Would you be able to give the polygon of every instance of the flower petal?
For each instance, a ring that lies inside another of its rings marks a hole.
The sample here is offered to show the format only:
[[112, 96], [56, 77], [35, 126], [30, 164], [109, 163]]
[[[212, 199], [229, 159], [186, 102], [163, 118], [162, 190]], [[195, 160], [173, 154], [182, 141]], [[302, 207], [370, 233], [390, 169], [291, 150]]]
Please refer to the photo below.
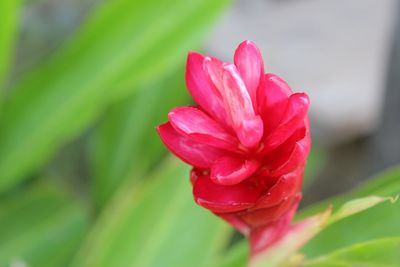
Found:
[[246, 181], [232, 186], [226, 186], [214, 183], [208, 175], [199, 175], [195, 182], [193, 189], [193, 192], [196, 203], [216, 213], [222, 213], [235, 212], [243, 210], [253, 206], [261, 194], [261, 190], [250, 183]]
[[215, 161], [219, 158], [227, 155], [227, 152], [201, 143], [196, 142], [178, 133], [172, 126], [169, 122], [157, 127], [157, 130], [163, 142], [168, 148], [168, 149], [178, 157], [187, 163], [196, 167], [203, 168], [210, 168]]
[[188, 55], [186, 66], [186, 83], [189, 91], [195, 102], [199, 104], [205, 111], [215, 118], [222, 122], [226, 121], [226, 113], [223, 106], [222, 100], [219, 93], [210, 82], [207, 72], [205, 71], [204, 64], [205, 57], [199, 53], [191, 52]]
[[256, 204], [252, 209], [256, 210], [257, 209], [262, 209], [274, 206], [280, 204], [284, 200], [295, 194], [301, 190], [302, 179], [303, 177], [304, 167], [302, 167], [297, 169], [297, 170], [282, 176], [278, 180], [274, 186], [258, 200]]
[[224, 66], [224, 71], [222, 79], [222, 88], [218, 88], [222, 96], [227, 113], [231, 120], [233, 128], [242, 144], [247, 147], [253, 147], [258, 144], [263, 134], [263, 123], [261, 118], [255, 114], [250, 97], [247, 91], [243, 81], [240, 77], [235, 66], [231, 64]]
[[211, 173], [210, 175], [212, 180], [216, 183], [223, 185], [233, 185], [237, 184], [250, 177], [258, 168], [260, 164], [259, 161], [253, 160], [248, 160], [230, 157], [222, 157], [215, 161], [211, 169]]
[[300, 193], [297, 194], [283, 200], [280, 204], [271, 207], [260, 209], [250, 212], [245, 212], [239, 216], [242, 220], [253, 228], [257, 228], [263, 226], [264, 226], [281, 218], [283, 214], [287, 213], [290, 209], [300, 201], [301, 195]]
[[[294, 134], [281, 145], [266, 157], [266, 161], [267, 163], [265, 171], [262, 175], [268, 176], [279, 177], [285, 174], [294, 170], [300, 166], [304, 165], [310, 150], [311, 144], [309, 131], [308, 127], [303, 127], [296, 130]], [[309, 123], [304, 123], [307, 125]]]
[[266, 153], [273, 150], [284, 142], [303, 124], [304, 120], [307, 115], [309, 104], [309, 99], [307, 95], [303, 93], [295, 93], [290, 96], [287, 105], [286, 109], [279, 124], [264, 140], [264, 148], [263, 152]]
[[238, 47], [235, 52], [234, 58], [234, 62], [245, 84], [253, 103], [253, 107], [257, 106], [256, 98], [257, 94], [257, 89], [264, 75], [264, 67], [263, 60], [261, 54], [259, 50], [255, 45], [255, 44], [249, 41], [243, 41]]
[[292, 93], [292, 91], [288, 85], [284, 80], [273, 74], [266, 74], [258, 90], [257, 91], [258, 111], [261, 115], [264, 121], [264, 132], [269, 133], [273, 131], [277, 126], [283, 115], [285, 111], [289, 97]]
[[223, 219], [227, 222], [237, 230], [244, 235], [247, 236], [249, 235], [251, 229], [250, 228], [236, 213], [214, 213], [218, 216]]
[[301, 198], [301, 193], [295, 197], [291, 206], [288, 211], [275, 221], [263, 226], [257, 228], [252, 231], [249, 238], [250, 243], [250, 247], [251, 259], [254, 259], [254, 255], [267, 249], [285, 235], [289, 229], [292, 219], [294, 216]]
[[225, 63], [216, 58], [207, 56], [204, 61], [204, 67], [206, 71], [208, 74], [210, 80], [215, 87], [215, 90], [217, 90], [222, 99], [221, 91], [220, 87], [221, 89], [223, 85], [223, 80], [224, 66], [228, 63]]
[[231, 135], [215, 121], [202, 111], [194, 107], [178, 107], [170, 111], [168, 115], [170, 123], [180, 133], [195, 141], [207, 144], [211, 146], [225, 149], [236, 152], [240, 152], [238, 147], [239, 145], [237, 138]]

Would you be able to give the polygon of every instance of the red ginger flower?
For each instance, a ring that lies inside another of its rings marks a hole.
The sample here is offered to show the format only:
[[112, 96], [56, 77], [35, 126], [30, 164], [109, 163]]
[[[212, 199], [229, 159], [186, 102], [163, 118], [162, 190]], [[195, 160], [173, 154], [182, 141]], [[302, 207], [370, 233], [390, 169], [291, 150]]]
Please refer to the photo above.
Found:
[[287, 230], [301, 197], [301, 185], [306, 159], [311, 146], [307, 113], [309, 102], [308, 96], [303, 93], [294, 93], [282, 79], [272, 74], [264, 74], [263, 60], [259, 49], [250, 41], [243, 41], [236, 50], [233, 64], [223, 62], [217, 59], [192, 52], [188, 55], [186, 70], [186, 83], [190, 93], [198, 105], [191, 107], [176, 107], [169, 114], [169, 121], [161, 125], [157, 129], [162, 140], [172, 153], [193, 167], [191, 177], [195, 201], [230, 223], [234, 227], [250, 238], [251, 252], [256, 253], [264, 249], [280, 238]]

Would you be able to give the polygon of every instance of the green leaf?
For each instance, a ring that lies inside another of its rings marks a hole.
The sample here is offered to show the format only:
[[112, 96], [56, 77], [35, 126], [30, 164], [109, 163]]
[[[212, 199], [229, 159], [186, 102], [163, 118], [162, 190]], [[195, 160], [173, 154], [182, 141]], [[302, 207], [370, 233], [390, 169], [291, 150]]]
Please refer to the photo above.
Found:
[[216, 267], [245, 267], [248, 260], [248, 246], [247, 242], [243, 241], [241, 241], [233, 245], [235, 246], [231, 248], [223, 255], [221, 255], [221, 257], [218, 262], [211, 266]]
[[191, 1], [177, 0], [173, 4], [168, 0], [148, 1], [114, 0], [116, 1], [106, 1], [94, 12], [76, 35], [53, 59], [30, 74], [12, 91], [16, 92], [5, 106], [4, 116], [0, 128], [0, 169], [2, 170], [0, 182], [0, 191], [4, 191], [12, 186], [45, 163], [59, 146], [81, 133], [101, 112], [108, 104], [132, 93], [141, 85], [158, 76], [164, 74], [179, 62], [183, 62], [187, 50], [200, 40], [199, 33], [204, 30], [204, 26], [210, 23], [227, 3], [227, 1], [197, 0]]
[[305, 263], [303, 267], [351, 267], [355, 266], [370, 267], [395, 267], [400, 266], [400, 237], [394, 237], [396, 238], [391, 238], [376, 240], [354, 245], [334, 252]]
[[331, 216], [331, 208], [330, 208], [319, 214], [303, 220], [293, 225], [285, 236], [267, 250], [251, 258], [250, 265], [252, 267], [278, 267], [295, 265], [303, 259], [299, 257], [296, 257], [295, 253], [310, 240], [321, 231], [328, 226], [337, 222], [343, 219], [368, 209], [389, 199], [375, 196], [368, 197], [352, 200], [346, 203], [342, 206]]
[[112, 195], [122, 181], [129, 177], [141, 177], [149, 167], [155, 164], [166, 150], [164, 148], [155, 130], [156, 125], [160, 124], [166, 120], [168, 112], [172, 107], [189, 103], [189, 97], [184, 85], [184, 71], [182, 67], [177, 71], [168, 77], [160, 80], [157, 80], [149, 84], [135, 95], [113, 106], [95, 130], [90, 147], [90, 156], [92, 173], [92, 191], [97, 208], [102, 207]]
[[372, 195], [376, 195], [390, 197], [394, 197], [399, 194], [400, 190], [400, 166], [395, 166], [387, 170], [366, 181], [359, 187], [347, 193], [331, 198], [319, 202], [303, 209], [301, 211], [297, 216], [298, 219], [304, 218], [311, 215], [324, 210], [328, 205], [332, 205], [334, 209], [338, 208], [346, 202], [352, 199], [356, 198], [360, 198]]
[[[400, 235], [400, 201], [393, 203], [386, 201], [386, 202], [350, 217], [344, 219], [328, 227], [306, 245], [302, 251], [309, 257], [314, 257], [325, 254], [331, 251], [357, 243], [371, 240]], [[400, 193], [400, 169], [396, 167], [384, 173], [369, 181], [359, 188], [347, 194], [324, 201], [306, 209], [299, 214], [299, 218], [303, 218], [321, 210], [332, 204], [335, 210], [343, 204], [346, 200], [363, 197], [369, 195], [380, 195], [390, 197], [394, 197]]]
[[17, 262], [22, 262], [31, 267], [55, 267], [64, 266], [75, 252], [78, 245], [82, 240], [87, 229], [87, 218], [85, 212], [76, 200], [72, 198], [52, 185], [41, 183], [43, 184], [36, 184], [28, 188], [1, 199], [0, 206], [0, 266], [11, 266], [13, 262], [17, 267]]
[[[373, 196], [351, 200], [343, 205], [331, 216], [332, 207], [326, 208], [324, 212], [312, 216], [304, 219], [291, 226], [287, 234], [280, 240], [265, 251], [258, 254], [250, 258], [250, 262], [249, 266], [254, 267], [273, 267], [296, 266], [304, 259], [296, 254], [298, 250], [306, 244], [320, 232], [330, 225], [337, 223], [339, 221], [369, 209], [387, 200], [392, 200], [388, 198]], [[238, 262], [243, 262], [245, 258], [244, 249], [243, 245], [237, 245], [237, 253], [241, 256], [228, 261], [235, 265], [239, 266]], [[223, 267], [224, 261], [222, 261], [221, 265], [217, 265]]]
[[[334, 215], [330, 218], [329, 223], [330, 224], [332, 224], [338, 221], [350, 216], [368, 209], [376, 205], [385, 201], [386, 200], [390, 200], [390, 198], [386, 198], [375, 196], [368, 196], [370, 197], [366, 197], [352, 200], [346, 203], [336, 211]], [[394, 200], [390, 202], [394, 203]]]
[[[305, 246], [302, 251], [307, 257], [311, 258], [328, 253], [333, 250], [353, 244], [369, 240], [397, 235], [400, 235], [400, 201], [394, 203], [387, 201], [377, 206], [370, 207], [371, 204], [377, 204], [382, 201], [374, 197], [366, 198], [365, 205], [361, 201], [361, 206], [369, 209], [363, 210], [353, 208], [361, 200], [351, 201], [351, 199], [365, 197], [369, 195], [380, 195], [389, 197], [398, 195], [400, 191], [400, 167], [395, 167], [387, 171], [370, 180], [360, 187], [344, 195], [326, 200], [300, 211], [297, 217], [298, 220], [302, 219], [322, 211], [330, 206], [339, 214], [348, 214], [349, 210], [360, 212], [346, 218], [342, 216], [335, 215], [340, 221], [332, 219], [331, 224], [309, 242]], [[238, 252], [242, 257], [237, 258], [235, 262], [245, 262], [245, 246], [241, 244], [242, 251]], [[348, 208], [339, 208], [344, 205]], [[346, 206], [346, 202], [350, 201]]]
[[[5, 1], [0, 1], [0, 16], [1, 20], [0, 27], [0, 88], [2, 87], [3, 81], [6, 74], [9, 69], [10, 64], [12, 57], [14, 49], [14, 42], [16, 38], [17, 32], [17, 25], [19, 14], [20, 0], [7, 0]], [[0, 100], [2, 103], [3, 90], [0, 93]]]
[[189, 266], [193, 267], [208, 266], [215, 261], [218, 252], [225, 243], [230, 232], [228, 226], [214, 215], [194, 203], [189, 180], [189, 168], [175, 161], [169, 161], [150, 177], [145, 178], [150, 181], [141, 186], [126, 183], [104, 210], [81, 250], [73, 266], [80, 267], [127, 267], [131, 266], [140, 267], [184, 267]]

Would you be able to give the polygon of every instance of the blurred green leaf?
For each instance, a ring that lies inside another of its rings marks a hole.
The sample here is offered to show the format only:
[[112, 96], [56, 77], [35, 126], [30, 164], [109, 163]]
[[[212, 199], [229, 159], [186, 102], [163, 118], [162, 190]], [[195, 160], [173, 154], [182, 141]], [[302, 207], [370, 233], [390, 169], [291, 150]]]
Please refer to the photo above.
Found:
[[1, 199], [0, 206], [0, 266], [17, 266], [18, 262], [24, 263], [28, 266], [33, 267], [57, 267], [64, 266], [75, 252], [79, 244], [82, 240], [87, 229], [87, 218], [84, 211], [77, 201], [73, 199], [64, 192], [52, 185], [41, 183], [43, 184], [36, 184], [28, 188]]
[[345, 203], [344, 205], [340, 207], [330, 219], [328, 224], [331, 224], [350, 216], [357, 213], [361, 212], [370, 208], [387, 200], [390, 200], [390, 198], [386, 198], [377, 196], [370, 196], [366, 197], [355, 199]]
[[[302, 251], [309, 257], [314, 257], [325, 254], [336, 249], [365, 241], [393, 236], [400, 235], [400, 201], [394, 203], [386, 202], [348, 218], [346, 218], [328, 227], [306, 245]], [[367, 182], [358, 189], [338, 197], [332, 198], [312, 206], [300, 212], [298, 218], [303, 218], [322, 210], [329, 205], [333, 205], [334, 210], [341, 206], [346, 201], [353, 198], [358, 198], [370, 195], [395, 196], [400, 193], [400, 168], [396, 167], [381, 174]]]
[[[4, 0], [0, 2], [0, 16], [1, 20], [0, 27], [0, 89], [1, 87], [5, 76], [9, 68], [10, 62], [13, 54], [14, 42], [16, 38], [17, 29], [17, 25], [19, 14], [20, 0]], [[0, 102], [2, 102], [3, 91], [0, 91]]]
[[156, 163], [165, 150], [155, 130], [155, 126], [166, 120], [168, 112], [172, 107], [183, 104], [189, 103], [189, 97], [184, 85], [184, 68], [180, 68], [171, 75], [166, 78], [155, 81], [149, 84], [135, 95], [117, 104], [112, 107], [96, 129], [92, 138], [89, 151], [90, 155], [92, 174], [92, 189], [96, 206], [99, 207], [103, 206], [112, 195], [122, 181], [129, 177], [139, 177], [143, 175], [148, 168]]
[[178, 63], [183, 61], [187, 50], [200, 39], [199, 31], [204, 30], [204, 25], [210, 23], [226, 4], [226, 0], [222, 1], [202, 0], [188, 1], [178, 0], [173, 2], [164, 0], [148, 1], [114, 0], [116, 1], [105, 1], [90, 17], [73, 39], [50, 61], [38, 68], [14, 89], [15, 93], [5, 107], [4, 117], [0, 126], [0, 169], [2, 170], [0, 182], [0, 191], [4, 191], [46, 162], [59, 146], [77, 135], [91, 123], [108, 104], [130, 94], [140, 85], [168, 71]]
[[400, 266], [400, 238], [398, 237], [371, 241], [364, 243], [358, 244], [339, 250], [306, 263], [301, 266], [308, 267], [350, 267], [354, 266], [371, 267], [395, 267]]
[[[309, 259], [349, 245], [369, 240], [393, 236], [400, 235], [400, 200], [393, 203], [386, 201], [386, 202], [374, 207], [365, 206], [369, 209], [364, 211], [355, 208], [355, 211], [363, 211], [349, 217], [347, 218], [340, 218], [340, 221], [331, 222], [326, 228], [303, 247], [302, 251]], [[359, 203], [360, 199], [356, 199], [356, 202], [350, 200], [356, 198], [368, 198], [360, 205], [365, 207], [364, 204], [377, 204], [382, 201], [373, 197], [366, 197], [370, 195], [380, 195], [390, 197], [398, 195], [400, 191], [400, 167], [394, 167], [371, 179], [360, 187], [346, 194], [320, 202], [305, 209], [300, 211], [296, 218], [298, 220], [311, 216], [323, 211], [328, 207], [332, 207], [334, 212], [343, 213], [343, 205], [347, 202], [347, 207], [354, 211], [354, 207], [354, 203]], [[237, 249], [242, 251], [237, 252], [241, 257], [235, 258], [231, 256], [233, 260], [232, 266], [240, 266], [247, 256], [244, 245], [236, 245]], [[226, 266], [223, 261], [220, 266]], [[348, 213], [347, 208], [344, 213]]]
[[238, 242], [223, 255], [221, 255], [221, 257], [218, 262], [211, 266], [216, 267], [242, 267], [246, 266], [248, 259], [248, 246], [247, 242], [243, 241], [239, 241], [241, 242]]
[[342, 205], [332, 216], [331, 214], [331, 208], [326, 209], [325, 211], [307, 218], [293, 225], [284, 237], [265, 251], [260, 253], [256, 256], [251, 258], [250, 267], [272, 267], [295, 266], [304, 258], [296, 256], [297, 251], [316, 235], [328, 226], [353, 215], [373, 207], [389, 199], [375, 196], [366, 197], [351, 200]]
[[328, 205], [333, 205], [333, 208], [336, 209], [351, 199], [365, 197], [371, 195], [376, 195], [390, 197], [394, 197], [400, 193], [400, 166], [395, 166], [367, 180], [357, 188], [349, 192], [336, 197], [330, 198], [312, 205], [301, 210], [300, 214], [297, 214], [297, 218], [304, 218], [311, 215], [324, 210]]
[[189, 266], [193, 267], [208, 266], [215, 261], [218, 252], [226, 242], [230, 232], [228, 226], [214, 215], [194, 203], [189, 180], [189, 168], [176, 161], [170, 160], [150, 177], [147, 177], [150, 181], [141, 186], [126, 183], [116, 195], [103, 212], [80, 252], [73, 266], [86, 267], [127, 267], [131, 266], [140, 267], [185, 267]]

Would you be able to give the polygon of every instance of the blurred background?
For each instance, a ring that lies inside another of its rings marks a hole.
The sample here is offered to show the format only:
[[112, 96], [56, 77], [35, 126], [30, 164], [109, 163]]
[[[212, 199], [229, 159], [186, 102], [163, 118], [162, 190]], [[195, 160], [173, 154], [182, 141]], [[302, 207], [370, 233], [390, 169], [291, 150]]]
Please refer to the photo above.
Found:
[[[157, 246], [160, 253], [167, 253], [162, 244], [172, 236], [175, 223], [182, 223], [180, 229], [190, 228], [191, 223], [204, 220], [193, 247], [207, 243], [207, 233], [217, 240], [214, 245], [220, 247], [223, 239], [230, 239], [224, 226], [190, 203], [180, 209], [193, 217], [189, 220], [173, 208], [185, 198], [191, 201], [190, 188], [187, 182], [187, 169], [169, 158], [153, 128], [166, 119], [168, 110], [173, 106], [191, 103], [184, 86], [184, 65], [188, 50], [200, 51], [231, 62], [235, 47], [245, 38], [254, 41], [262, 51], [267, 71], [283, 77], [295, 91], [306, 91], [311, 97], [311, 122], [313, 145], [306, 176], [303, 206], [349, 190], [363, 183], [365, 179], [400, 162], [400, 36], [399, 3], [395, 0], [343, 0], [331, 1], [315, 0], [159, 1], [96, 0], [1, 0], [0, 5], [0, 81], [2, 86], [0, 108], [0, 266], [140, 266], [187, 266], [182, 258], [173, 258], [161, 263], [156, 261], [153, 252]], [[155, 222], [164, 209], [168, 211], [150, 239], [140, 233], [146, 222]], [[190, 262], [211, 260], [214, 250], [209, 247], [208, 256], [194, 254]], [[175, 200], [168, 206], [162, 201], [173, 196]], [[182, 198], [175, 197], [180, 191], [187, 191]], [[173, 229], [162, 236], [163, 229]], [[180, 179], [179, 185], [170, 184]]]

